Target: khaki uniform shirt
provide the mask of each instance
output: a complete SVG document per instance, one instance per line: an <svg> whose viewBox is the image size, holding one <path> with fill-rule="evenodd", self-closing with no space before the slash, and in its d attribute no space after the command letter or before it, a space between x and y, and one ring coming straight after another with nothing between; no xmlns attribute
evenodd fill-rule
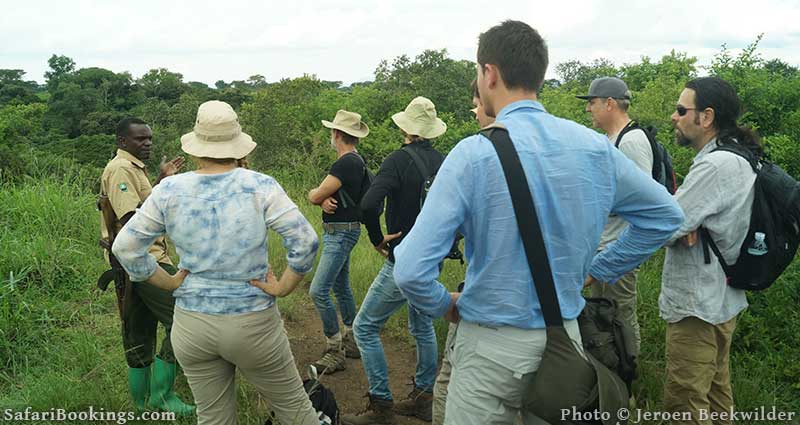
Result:
<svg viewBox="0 0 800 425"><path fill-rule="evenodd" d="M101 178L101 193L108 196L116 218L116 229L117 233L121 228L119 221L125 215L136 210L151 193L152 187L145 170L145 166L143 162L129 153L118 149L115 157L106 165ZM162 263L173 264L167 254L167 244L163 236L157 239L149 249L149 253L154 256L157 262ZM101 233L103 238L108 238L109 234L101 214ZM105 252L106 262L109 254Z"/></svg>

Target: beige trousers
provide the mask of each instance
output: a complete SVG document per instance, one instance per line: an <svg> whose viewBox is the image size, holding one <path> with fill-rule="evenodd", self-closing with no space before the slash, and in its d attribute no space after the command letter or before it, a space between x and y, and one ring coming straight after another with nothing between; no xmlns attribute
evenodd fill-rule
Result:
<svg viewBox="0 0 800 425"><path fill-rule="evenodd" d="M508 327L492 328L461 321L456 331L455 341L450 351L451 373L445 409L444 425L507 425L520 422L525 425L543 425L547 422L521 407L524 393L533 381L545 348L546 334L544 329L528 330ZM581 339L577 320L565 320L564 326L571 339L580 347Z"/></svg>
<svg viewBox="0 0 800 425"><path fill-rule="evenodd" d="M171 335L174 352L183 369L195 399L199 425L232 425L237 423L236 392L235 373L237 368L248 381L253 384L270 405L280 423L290 425L319 425L319 420L304 389L291 352L287 336L277 306L262 311L230 315L211 315L183 310L176 307Z"/></svg>
<svg viewBox="0 0 800 425"><path fill-rule="evenodd" d="M736 325L736 317L716 326L694 317L687 317L675 323L668 323L666 331L666 380L664 390L664 409L669 412L691 412L691 420L672 421L672 425L683 424L716 424L725 425L732 424L730 420L717 421L701 420L699 412L728 412L734 407L730 380L729 357L732 336Z"/></svg>
<svg viewBox="0 0 800 425"><path fill-rule="evenodd" d="M457 326L456 324L450 323L446 339L444 353L439 372L436 378L433 390L432 421L431 425L444 425L444 420L445 408L451 373L451 365L449 357L450 348L454 342L454 338Z"/></svg>

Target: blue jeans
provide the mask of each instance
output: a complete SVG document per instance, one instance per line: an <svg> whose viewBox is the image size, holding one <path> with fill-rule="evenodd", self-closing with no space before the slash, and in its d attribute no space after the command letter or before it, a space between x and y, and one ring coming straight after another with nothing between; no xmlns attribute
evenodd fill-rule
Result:
<svg viewBox="0 0 800 425"><path fill-rule="evenodd" d="M355 338L361 354L362 360L369 384L369 393L374 397L386 400L392 400L392 396L388 383L388 369L380 335L381 330L390 316L407 302L397 286L393 277L394 264L387 260L370 287L357 315L353 329ZM408 314L409 331L416 341L417 360L415 387L427 391L432 391L437 369L438 347L431 317L422 314L409 305Z"/></svg>
<svg viewBox="0 0 800 425"><path fill-rule="evenodd" d="M325 337L331 337L339 333L339 326L335 308L331 300L330 291L334 291L343 323L347 326L352 326L356 313L356 307L349 280L350 253L358 241L360 233L360 228L353 230L337 230L331 233L325 231L323 235L323 248L317 268L310 287L309 293L321 317Z"/></svg>

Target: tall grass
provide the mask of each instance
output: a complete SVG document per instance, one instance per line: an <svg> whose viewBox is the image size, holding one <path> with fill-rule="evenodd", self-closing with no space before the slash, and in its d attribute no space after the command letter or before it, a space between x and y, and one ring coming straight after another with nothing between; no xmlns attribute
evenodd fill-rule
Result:
<svg viewBox="0 0 800 425"><path fill-rule="evenodd" d="M126 389L126 374L113 295L96 292L93 284L105 265L97 242L100 218L94 207L95 190L92 186L100 170L73 169L64 161L50 160L45 164L60 173L57 178L37 178L15 185L0 186L0 336L0 408L22 408L29 406L42 412L54 407L77 411L93 406L113 410L132 410ZM737 410L750 410L764 405L788 411L800 411L800 350L796 347L800 332L800 318L796 311L800 301L800 260L796 262L770 290L749 295L751 307L740 317L732 348L732 377ZM664 373L664 322L658 317L658 297L663 254L659 253L644 264L639 275L639 317L642 328L641 376L634 386L639 407L651 410L660 409ZM303 163L294 170L265 170L277 178L317 230L321 229L321 211L304 200L308 190L318 184L325 170L308 171ZM351 256L351 283L358 304L385 260L374 251L364 231ZM239 380L240 423L259 423L267 411L251 387ZM288 319L297 314L315 314L307 296L309 276L296 292L278 303ZM285 252L277 235L270 233L269 261L278 271L285 269ZM456 262L448 261L440 280L452 289L463 279L465 268ZM413 343L406 330L406 314L404 309L388 321L387 332ZM440 345L444 343L446 324L439 319L435 323ZM178 390L185 398L192 399L184 379L179 379ZM194 419L183 419L177 424L192 424Z"/></svg>

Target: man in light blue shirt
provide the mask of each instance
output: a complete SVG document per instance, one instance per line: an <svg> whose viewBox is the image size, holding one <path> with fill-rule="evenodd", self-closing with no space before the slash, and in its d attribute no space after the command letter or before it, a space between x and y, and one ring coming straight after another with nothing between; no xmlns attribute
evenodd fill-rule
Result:
<svg viewBox="0 0 800 425"><path fill-rule="evenodd" d="M450 357L453 369L445 413L445 424L511 423L521 407L522 395L534 378L546 341L544 321L522 244L503 171L490 141L479 134L462 140L445 159L414 228L396 250L395 280L413 307L434 317L444 316L450 321L461 319ZM524 22L506 21L479 36L477 77L479 93L487 114L507 129L522 162L534 200L548 253L565 328L572 339L581 344L576 319L585 304L581 291L585 283L596 281L614 282L641 263L666 242L683 221L683 213L665 189L642 172L601 135L578 124L548 115L537 99L548 61L546 45L538 33ZM468 265L464 293L451 293L437 280L439 260L447 253L452 235L458 231L465 236ZM601 253L594 256L608 215L614 213L624 218L631 225ZM524 423L535 423L535 416L523 411Z"/></svg>

